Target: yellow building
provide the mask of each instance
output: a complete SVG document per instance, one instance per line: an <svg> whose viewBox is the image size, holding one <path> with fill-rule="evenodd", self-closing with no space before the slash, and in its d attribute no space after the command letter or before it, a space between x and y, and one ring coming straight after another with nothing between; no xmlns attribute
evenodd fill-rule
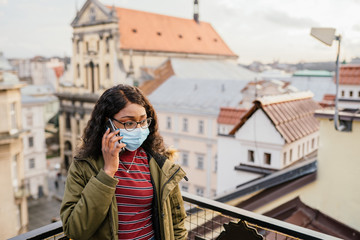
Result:
<svg viewBox="0 0 360 240"><path fill-rule="evenodd" d="M360 190L360 183L359 179L360 165L360 114L356 113L340 112L340 119L351 119L352 125L352 130L348 132L343 132L335 130L333 121L329 121L334 117L334 110L317 110L316 115L320 121L320 144L318 152L318 167L316 180L309 184L275 200L268 204L256 210L256 212L263 213L268 211L300 195L301 200L308 205L317 209L335 219L359 231L360 229Z"/></svg>
<svg viewBox="0 0 360 240"><path fill-rule="evenodd" d="M73 156L83 130L88 120L95 102L104 90L119 83L136 84L142 84L142 68L156 67L168 59L173 57L182 58L212 59L235 62L237 58L220 36L209 23L198 21L194 13L194 19L186 19L104 5L97 0L87 0L72 22L73 34L72 78L70 83L60 83L58 96L60 101L60 148L61 156L64 161L64 168L68 167Z"/></svg>
<svg viewBox="0 0 360 240"><path fill-rule="evenodd" d="M24 86L19 80L12 70L9 64L0 52L0 55L0 141L0 180L1 184L0 193L0 239L6 239L17 235L27 231L28 220L27 203L25 191L23 152L22 133L23 133L21 121L21 97L20 88Z"/></svg>

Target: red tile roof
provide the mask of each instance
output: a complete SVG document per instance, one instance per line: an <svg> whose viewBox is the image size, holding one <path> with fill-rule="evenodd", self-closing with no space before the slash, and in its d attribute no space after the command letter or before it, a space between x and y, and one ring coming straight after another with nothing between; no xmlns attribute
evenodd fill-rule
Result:
<svg viewBox="0 0 360 240"><path fill-rule="evenodd" d="M56 77L59 78L63 75L64 71L64 67L62 66L58 66L53 68L55 73Z"/></svg>
<svg viewBox="0 0 360 240"><path fill-rule="evenodd" d="M220 112L217 119L217 123L221 124L225 124L234 125L238 123L241 119L242 116L246 113L247 109L242 109L227 107L221 107Z"/></svg>
<svg viewBox="0 0 360 240"><path fill-rule="evenodd" d="M119 19L120 45L120 49L129 49L147 51L178 52L185 53L206 54L215 55L236 56L209 23L205 22L196 23L194 20L175 17L152 13L135 10L120 8L116 7L115 10ZM113 8L109 6L107 8Z"/></svg>
<svg viewBox="0 0 360 240"><path fill-rule="evenodd" d="M258 109L262 109L274 125L277 130L288 144L314 132L318 131L319 127L319 120L314 117L315 110L320 109L320 105L312 99L313 94L310 92L298 92L295 93L264 97L254 101L254 105L243 117L230 133L232 135L236 133L242 126Z"/></svg>
<svg viewBox="0 0 360 240"><path fill-rule="evenodd" d="M339 78L339 84L348 85L360 85L360 65L343 65L340 67Z"/></svg>

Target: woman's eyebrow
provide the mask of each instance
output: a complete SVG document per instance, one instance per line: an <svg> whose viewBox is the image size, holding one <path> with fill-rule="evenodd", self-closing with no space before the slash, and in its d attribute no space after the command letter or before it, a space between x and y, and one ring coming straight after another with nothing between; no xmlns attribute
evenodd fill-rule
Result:
<svg viewBox="0 0 360 240"><path fill-rule="evenodd" d="M129 118L134 119L137 117L135 116L124 116L120 117L120 119L125 118ZM140 117L146 117L146 114L142 114L144 115L140 115Z"/></svg>

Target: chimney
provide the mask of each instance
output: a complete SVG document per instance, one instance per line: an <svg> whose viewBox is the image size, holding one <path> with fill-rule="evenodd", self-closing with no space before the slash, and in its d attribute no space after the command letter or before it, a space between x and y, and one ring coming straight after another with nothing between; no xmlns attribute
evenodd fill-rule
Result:
<svg viewBox="0 0 360 240"><path fill-rule="evenodd" d="M194 13L193 17L195 22L199 23L199 5L198 0L194 0Z"/></svg>

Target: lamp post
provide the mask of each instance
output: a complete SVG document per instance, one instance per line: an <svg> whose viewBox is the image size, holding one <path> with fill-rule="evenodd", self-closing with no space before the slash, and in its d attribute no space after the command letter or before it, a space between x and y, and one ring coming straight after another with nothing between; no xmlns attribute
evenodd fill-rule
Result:
<svg viewBox="0 0 360 240"><path fill-rule="evenodd" d="M341 35L335 35L335 31L337 31L333 28L312 28L311 31L310 35L314 37L325 44L329 46L331 46L334 40L338 41L337 55L336 60L336 87L335 104L334 125L336 130L339 131L343 131L346 127L340 123L339 119L338 108L338 99L339 77L339 68L340 70L339 61L340 50L341 40Z"/></svg>

